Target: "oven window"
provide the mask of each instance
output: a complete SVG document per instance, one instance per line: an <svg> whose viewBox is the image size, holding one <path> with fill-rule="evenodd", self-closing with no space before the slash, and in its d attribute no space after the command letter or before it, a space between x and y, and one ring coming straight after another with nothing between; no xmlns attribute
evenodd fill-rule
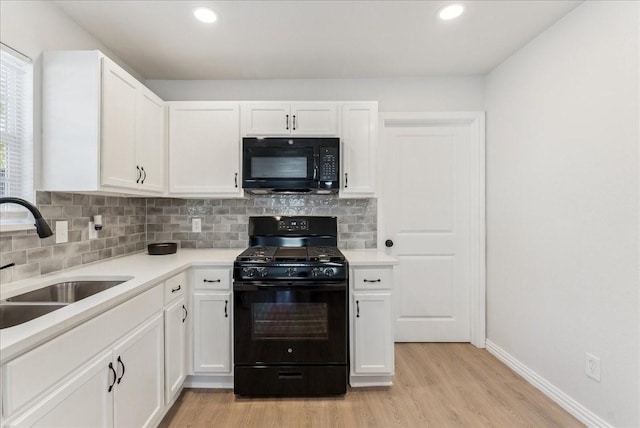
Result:
<svg viewBox="0 0 640 428"><path fill-rule="evenodd" d="M252 303L252 310L253 325L252 334L254 340L327 340L329 335L328 328L328 312L326 303Z"/></svg>
<svg viewBox="0 0 640 428"><path fill-rule="evenodd" d="M307 178L307 157L267 157L253 156L251 159L251 178Z"/></svg>

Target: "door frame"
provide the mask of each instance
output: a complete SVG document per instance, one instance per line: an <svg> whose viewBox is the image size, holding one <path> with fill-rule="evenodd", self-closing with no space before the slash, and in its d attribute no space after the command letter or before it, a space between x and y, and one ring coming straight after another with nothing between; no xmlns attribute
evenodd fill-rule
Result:
<svg viewBox="0 0 640 428"><path fill-rule="evenodd" d="M486 219L485 202L486 198L485 175L485 112L479 111L467 112L392 112L379 114L379 139L380 149L377 153L384 153L384 129L396 126L411 126L468 125L470 130L470 176L472 183L470 190L470 295L470 343L479 348L485 348L486 334ZM384 244L386 238L386 227L383 207L385 197L382 182L383 159L379 156L377 168L377 183L379 203L377 205L378 227L377 247L391 253L390 249L386 248ZM396 284L399 277L396 274Z"/></svg>

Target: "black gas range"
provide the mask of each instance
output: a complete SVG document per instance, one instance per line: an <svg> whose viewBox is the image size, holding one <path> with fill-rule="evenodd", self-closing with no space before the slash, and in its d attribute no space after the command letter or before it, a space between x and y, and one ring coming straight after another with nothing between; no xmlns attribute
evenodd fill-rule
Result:
<svg viewBox="0 0 640 428"><path fill-rule="evenodd" d="M241 395L260 396L293 396L340 395L346 392L348 369L348 286L348 262L337 247L337 219L333 217L307 217L250 217L249 222L250 247L237 257L234 267L234 392Z"/></svg>

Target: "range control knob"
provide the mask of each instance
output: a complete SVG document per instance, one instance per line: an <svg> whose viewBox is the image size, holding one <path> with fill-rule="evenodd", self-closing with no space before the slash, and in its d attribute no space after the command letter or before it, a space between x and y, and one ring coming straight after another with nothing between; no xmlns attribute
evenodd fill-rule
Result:
<svg viewBox="0 0 640 428"><path fill-rule="evenodd" d="M332 277L335 273L335 269L331 268L326 268L324 271L325 276L330 277Z"/></svg>
<svg viewBox="0 0 640 428"><path fill-rule="evenodd" d="M317 267L314 267L311 271L311 275L314 277L316 277L320 275L321 271L321 269Z"/></svg>
<svg viewBox="0 0 640 428"><path fill-rule="evenodd" d="M268 273L268 269L265 267L260 267L256 269L260 277L265 277Z"/></svg>
<svg viewBox="0 0 640 428"><path fill-rule="evenodd" d="M287 269L285 272L287 276L294 276L296 272L296 269L292 267L288 268Z"/></svg>
<svg viewBox="0 0 640 428"><path fill-rule="evenodd" d="M244 275L248 277L252 277L255 276L256 272L256 270L255 268L245 267L243 270Z"/></svg>

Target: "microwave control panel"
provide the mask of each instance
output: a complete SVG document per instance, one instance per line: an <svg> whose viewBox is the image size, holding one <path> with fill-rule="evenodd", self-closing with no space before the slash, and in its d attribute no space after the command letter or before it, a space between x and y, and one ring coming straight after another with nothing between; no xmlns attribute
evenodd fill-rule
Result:
<svg viewBox="0 0 640 428"><path fill-rule="evenodd" d="M338 147L320 147L320 181L338 181Z"/></svg>

